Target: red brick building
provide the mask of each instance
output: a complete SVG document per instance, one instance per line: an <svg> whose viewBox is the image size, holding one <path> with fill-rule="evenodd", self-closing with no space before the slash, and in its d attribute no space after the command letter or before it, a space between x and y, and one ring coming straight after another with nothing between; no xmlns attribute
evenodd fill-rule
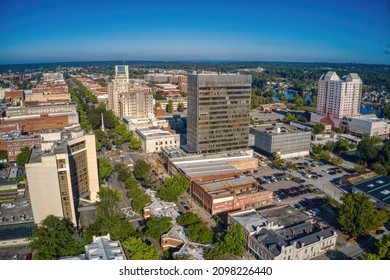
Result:
<svg viewBox="0 0 390 280"><path fill-rule="evenodd" d="M212 215L238 210L250 209L272 204L272 191L266 190L259 185L253 177L247 176L241 176L232 178L208 182L193 182L191 189L191 195L197 202L201 206Z"/></svg>
<svg viewBox="0 0 390 280"><path fill-rule="evenodd" d="M30 133L39 132L42 130L55 129L62 129L67 126L74 123L69 121L69 117L66 115L53 116L47 115L41 115L39 116L29 116L25 118L4 118L0 119L0 127L4 127L4 132L7 132L6 127L11 128L18 125L20 130L26 133ZM15 129L10 129L13 130Z"/></svg>
<svg viewBox="0 0 390 280"><path fill-rule="evenodd" d="M6 139L0 139L0 150L3 150L7 151L8 155L8 162L15 162L17 156L20 152L22 148L27 147L31 147L35 145L37 145L41 143L41 137L37 136L22 136L18 137L13 137Z"/></svg>

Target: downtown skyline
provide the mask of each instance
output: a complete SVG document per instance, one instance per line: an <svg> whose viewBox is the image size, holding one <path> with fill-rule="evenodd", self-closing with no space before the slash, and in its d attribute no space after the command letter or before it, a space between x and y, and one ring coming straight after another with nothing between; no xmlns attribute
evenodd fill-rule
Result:
<svg viewBox="0 0 390 280"><path fill-rule="evenodd" d="M319 62L390 64L390 4L384 0L361 3L349 0L319 2L304 0L288 1L284 0L272 1L200 1L193 2L171 1L149 1L145 3L134 3L130 1L69 1L65 2L41 1L14 1L6 0L0 2L0 64L69 61L113 60L209 60Z"/></svg>

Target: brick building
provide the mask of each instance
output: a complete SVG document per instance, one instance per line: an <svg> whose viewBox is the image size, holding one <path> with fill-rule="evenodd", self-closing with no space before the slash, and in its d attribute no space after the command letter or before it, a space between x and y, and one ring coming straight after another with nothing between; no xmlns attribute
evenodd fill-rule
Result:
<svg viewBox="0 0 390 280"><path fill-rule="evenodd" d="M238 177L208 182L194 182L191 188L192 197L207 211L212 215L237 210L241 210L253 208L258 208L272 203L272 191L266 190L259 185L253 177L247 176L240 176Z"/></svg>
<svg viewBox="0 0 390 280"><path fill-rule="evenodd" d="M7 151L8 157L8 162L15 162L17 156L20 152L22 148L27 147L33 147L34 145L38 145L42 142L40 137L35 135L31 136L24 136L19 134L21 133L17 133L13 135L7 133L6 135L1 135L0 144L0 150L2 150Z"/></svg>

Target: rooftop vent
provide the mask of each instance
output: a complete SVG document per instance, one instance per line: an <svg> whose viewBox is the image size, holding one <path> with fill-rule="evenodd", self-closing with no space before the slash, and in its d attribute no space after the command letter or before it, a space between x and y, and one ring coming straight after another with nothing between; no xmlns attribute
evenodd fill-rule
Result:
<svg viewBox="0 0 390 280"><path fill-rule="evenodd" d="M366 185L369 187L374 187L374 184L368 184L370 185Z"/></svg>
<svg viewBox="0 0 390 280"><path fill-rule="evenodd" d="M376 182L376 183L381 184L385 183L383 182L385 181L379 180L377 181Z"/></svg>

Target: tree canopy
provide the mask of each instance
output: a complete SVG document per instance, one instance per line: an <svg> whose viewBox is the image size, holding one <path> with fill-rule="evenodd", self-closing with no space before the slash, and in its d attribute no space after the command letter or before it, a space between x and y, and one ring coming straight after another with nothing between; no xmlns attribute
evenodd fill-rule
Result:
<svg viewBox="0 0 390 280"><path fill-rule="evenodd" d="M160 255L158 250L153 244L147 245L141 238L137 237L129 237L124 241L123 246L127 249L129 257L132 260L158 260Z"/></svg>
<svg viewBox="0 0 390 280"><path fill-rule="evenodd" d="M99 158L98 162L99 164L99 181L102 182L107 178L110 176L113 171L113 167L110 162L109 159L105 158Z"/></svg>
<svg viewBox="0 0 390 280"><path fill-rule="evenodd" d="M16 162L18 166L24 166L27 162L29 157L30 151L30 147L23 147L20 152L17 156L15 162Z"/></svg>
<svg viewBox="0 0 390 280"><path fill-rule="evenodd" d="M191 241L203 244L211 244L213 240L213 231L208 227L207 223L198 217L195 213L191 212L187 212L180 215L177 220L178 224L182 226L187 228L187 230L188 236Z"/></svg>
<svg viewBox="0 0 390 280"><path fill-rule="evenodd" d="M96 219L95 223L89 226L85 231L84 235L86 240L90 242L93 235L104 235L110 233L111 238L114 240L118 240L122 241L134 233L134 230L130 223L124 216L122 212L120 211L119 204L122 199L122 195L119 191L109 188L101 188L99 192L98 191L99 201L95 203L97 207L96 212Z"/></svg>
<svg viewBox="0 0 390 280"><path fill-rule="evenodd" d="M366 260L381 260L379 259L385 260L389 260L390 258L390 235L384 235L382 238L375 243L376 248L376 252L374 253L370 253L366 254L363 258Z"/></svg>
<svg viewBox="0 0 390 280"><path fill-rule="evenodd" d="M382 226L388 219L388 214L383 210L377 210L374 204L369 197L360 193L356 193L354 194L347 194L342 197L342 203L339 209L338 217L338 221L340 225L344 227L349 234L353 236L361 236L367 234L371 230L377 229Z"/></svg>
<svg viewBox="0 0 390 280"><path fill-rule="evenodd" d="M209 227L205 221L199 221L199 222L191 224L187 227L187 230L188 236L191 241L203 244L211 244L213 240L213 232Z"/></svg>
<svg viewBox="0 0 390 280"><path fill-rule="evenodd" d="M151 237L157 241L160 240L161 235L162 235L169 231L172 226L172 218L170 217L154 217L152 218L146 222L146 228L145 235Z"/></svg>
<svg viewBox="0 0 390 280"><path fill-rule="evenodd" d="M226 259L230 255L239 255L243 253L245 246L245 237L242 229L240 225L236 224L228 229L225 235L220 234L217 241L211 249L207 251L205 255L205 259L213 260L222 259Z"/></svg>
<svg viewBox="0 0 390 280"><path fill-rule="evenodd" d="M157 196L161 199L166 201L175 202L177 201L180 196L181 195L186 191L189 185L189 180L185 177L179 174L175 174L172 178L167 178L165 179L163 184L158 190Z"/></svg>
<svg viewBox="0 0 390 280"><path fill-rule="evenodd" d="M150 164L143 160L137 160L134 165L134 168L133 173L135 178L143 181L148 180L150 177L151 166Z"/></svg>
<svg viewBox="0 0 390 280"><path fill-rule="evenodd" d="M322 133L325 129L325 128L324 124L320 123L318 123L314 125L312 132L314 134L318 134Z"/></svg>
<svg viewBox="0 0 390 280"><path fill-rule="evenodd" d="M35 251L34 259L43 260L52 260L57 259L60 257L76 255L82 253L84 250L84 244L73 224L69 219L61 219L52 215L48 215L38 226L29 240L29 246L33 252Z"/></svg>

